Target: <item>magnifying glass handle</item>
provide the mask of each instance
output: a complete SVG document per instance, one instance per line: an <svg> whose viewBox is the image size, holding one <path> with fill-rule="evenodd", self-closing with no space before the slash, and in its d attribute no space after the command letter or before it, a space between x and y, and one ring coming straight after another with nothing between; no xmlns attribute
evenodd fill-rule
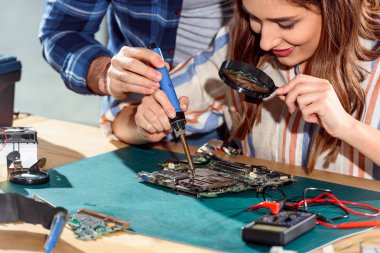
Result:
<svg viewBox="0 0 380 253"><path fill-rule="evenodd" d="M300 67L298 63L296 66L295 64L294 71L296 76L300 74L301 74ZM278 89L280 87L275 86L274 90ZM287 94L282 95L286 97Z"/></svg>
<svg viewBox="0 0 380 253"><path fill-rule="evenodd" d="M300 67L298 63L296 66L295 64L294 71L296 76L300 74L301 74ZM280 88L276 86L275 89ZM287 94L282 95L286 97Z"/></svg>
<svg viewBox="0 0 380 253"><path fill-rule="evenodd" d="M300 67L298 63L295 67L295 75L301 74Z"/></svg>

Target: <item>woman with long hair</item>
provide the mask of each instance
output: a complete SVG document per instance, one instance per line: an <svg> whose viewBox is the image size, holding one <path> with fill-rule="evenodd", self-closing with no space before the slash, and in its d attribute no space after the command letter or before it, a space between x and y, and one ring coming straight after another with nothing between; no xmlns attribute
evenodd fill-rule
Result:
<svg viewBox="0 0 380 253"><path fill-rule="evenodd" d="M305 167L323 169L339 173L368 178L380 179L380 66L380 5L378 0L236 0L235 19L231 29L227 28L221 31L216 38L213 51L201 53L174 69L172 77L176 84L176 93L187 97L181 97L181 105L187 112L188 132L207 131L225 122L233 139L240 143L244 154ZM166 96L161 90L157 90L153 95L144 97L140 105L125 107L112 123L112 130L118 138L132 144L159 141L172 131L167 117L173 117L174 110ZM268 74L280 88L271 96L263 100L248 100L218 80L218 69L225 58L243 61L258 67ZM296 75L294 70L297 65L303 74Z"/></svg>

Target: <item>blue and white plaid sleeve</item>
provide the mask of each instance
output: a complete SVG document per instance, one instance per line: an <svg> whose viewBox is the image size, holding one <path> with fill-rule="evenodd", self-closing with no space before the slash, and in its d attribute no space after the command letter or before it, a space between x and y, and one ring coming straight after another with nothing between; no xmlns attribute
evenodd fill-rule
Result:
<svg viewBox="0 0 380 253"><path fill-rule="evenodd" d="M94 39L94 34L98 31L102 20L107 11L109 1L105 0L92 1L78 0L47 0L45 6L45 11L40 26L39 36L43 49L43 56L54 69L59 72L67 87L75 92L82 94L93 94L87 86L86 81L87 71L92 60L100 56L112 56L111 52Z"/></svg>

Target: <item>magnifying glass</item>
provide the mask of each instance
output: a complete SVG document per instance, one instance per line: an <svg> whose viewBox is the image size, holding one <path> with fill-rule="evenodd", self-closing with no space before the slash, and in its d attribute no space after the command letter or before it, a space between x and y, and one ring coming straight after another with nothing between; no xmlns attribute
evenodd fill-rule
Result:
<svg viewBox="0 0 380 253"><path fill-rule="evenodd" d="M219 75L222 80L228 85L232 88L240 93L242 93L249 97L254 98L262 99L267 97L273 93L278 87L276 87L272 79L263 71L251 65L244 62L232 60L228 60L223 62L219 70ZM300 74L299 65L296 65L295 70L296 74Z"/></svg>
<svg viewBox="0 0 380 253"><path fill-rule="evenodd" d="M38 185L43 184L49 182L50 177L48 173L44 171L41 171L40 168L45 166L46 162L46 158L41 158L34 164L28 169L25 171L20 171L12 172L9 179L11 183L13 183L23 185Z"/></svg>

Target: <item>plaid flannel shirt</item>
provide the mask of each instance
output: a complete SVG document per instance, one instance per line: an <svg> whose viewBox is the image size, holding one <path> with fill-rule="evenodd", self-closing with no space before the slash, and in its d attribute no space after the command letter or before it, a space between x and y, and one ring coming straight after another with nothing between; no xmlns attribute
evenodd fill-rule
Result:
<svg viewBox="0 0 380 253"><path fill-rule="evenodd" d="M112 56L118 52L122 46L146 47L150 42L156 42L160 47L167 62L172 64L175 45L176 31L178 26L182 4L182 0L157 0L153 1L133 0L99 0L95 1L81 0L47 0L43 17L40 26L39 37L43 47L43 56L54 69L59 72L67 87L75 92L83 94L93 94L88 88L86 82L87 71L92 60L100 56ZM94 34L98 31L103 18L106 14L108 9L108 30L111 35L108 39L108 49L95 40Z"/></svg>

